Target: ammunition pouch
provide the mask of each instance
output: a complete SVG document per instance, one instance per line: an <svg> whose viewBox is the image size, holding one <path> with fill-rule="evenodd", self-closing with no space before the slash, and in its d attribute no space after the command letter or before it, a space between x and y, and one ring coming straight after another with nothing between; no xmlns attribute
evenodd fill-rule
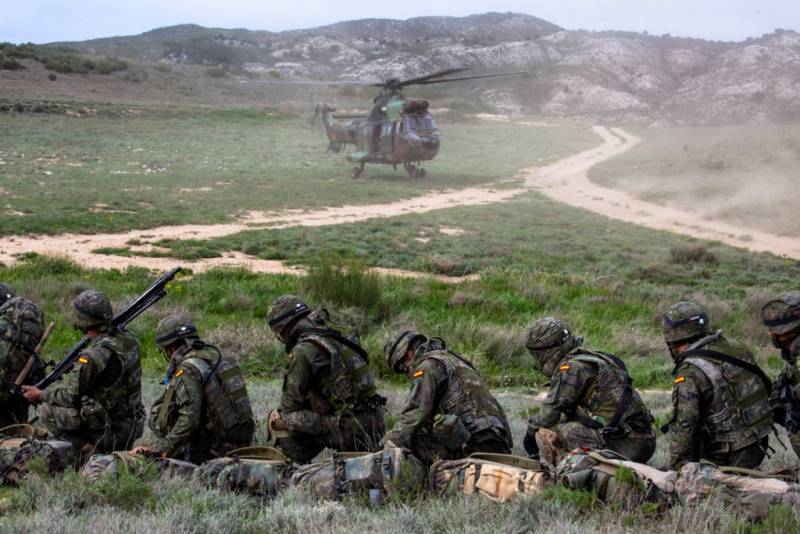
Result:
<svg viewBox="0 0 800 534"><path fill-rule="evenodd" d="M84 428L95 430L102 430L107 427L109 420L108 414L104 406L92 398L87 397L83 397L80 410L80 419Z"/></svg>

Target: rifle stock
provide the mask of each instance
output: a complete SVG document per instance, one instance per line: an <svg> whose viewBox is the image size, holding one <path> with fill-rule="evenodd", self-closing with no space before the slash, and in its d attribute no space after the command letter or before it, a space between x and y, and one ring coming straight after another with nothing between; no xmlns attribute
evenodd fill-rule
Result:
<svg viewBox="0 0 800 534"><path fill-rule="evenodd" d="M181 271L181 267L175 267L160 277L144 292L114 317L111 321L111 329L117 331L124 330L128 324L161 299L167 294L166 289L167 284ZM62 360L57 363L51 372L34 386L39 389L45 389L72 369L81 351L89 344L91 337L86 335L69 349Z"/></svg>

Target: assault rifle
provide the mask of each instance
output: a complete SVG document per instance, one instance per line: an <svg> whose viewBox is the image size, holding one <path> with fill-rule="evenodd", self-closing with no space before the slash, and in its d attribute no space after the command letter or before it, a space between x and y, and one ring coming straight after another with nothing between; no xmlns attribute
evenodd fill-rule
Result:
<svg viewBox="0 0 800 534"><path fill-rule="evenodd" d="M181 267L177 267L164 274L157 280L143 293L127 306L111 320L110 331L123 331L129 323L135 319L151 306L166 296L166 285L173 280L177 273L181 271ZM91 337L87 335L72 346L61 361L56 364L51 372L34 386L39 389L45 389L72 369L81 351L91 342Z"/></svg>
<svg viewBox="0 0 800 534"><path fill-rule="evenodd" d="M780 405L783 411L783 426L790 435L800 430L800 406L795 396L795 391L796 385L790 380L780 381L779 388L779 399Z"/></svg>

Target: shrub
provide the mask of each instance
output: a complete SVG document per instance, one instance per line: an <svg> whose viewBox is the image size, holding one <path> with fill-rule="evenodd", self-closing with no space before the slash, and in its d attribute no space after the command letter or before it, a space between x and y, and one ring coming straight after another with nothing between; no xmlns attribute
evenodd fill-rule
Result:
<svg viewBox="0 0 800 534"><path fill-rule="evenodd" d="M0 67L4 70L19 70L24 68L24 66L13 58L7 57L3 57L0 63Z"/></svg>
<svg viewBox="0 0 800 534"><path fill-rule="evenodd" d="M56 81L57 79L57 75L53 73L49 73L47 77L49 81Z"/></svg>
<svg viewBox="0 0 800 534"><path fill-rule="evenodd" d="M688 263L692 264L697 263L714 264L718 264L718 258L716 254L703 245L687 245L685 246L677 246L670 249L670 258L671 262L680 264L684 263Z"/></svg>
<svg viewBox="0 0 800 534"><path fill-rule="evenodd" d="M206 69L205 74L210 77L217 79L226 77L228 74L227 68L223 67L213 67Z"/></svg>
<svg viewBox="0 0 800 534"><path fill-rule="evenodd" d="M377 275L368 271L364 263L356 259L347 259L322 257L311 264L308 275L303 282L304 288L312 298L340 306L360 308L367 311L372 311L378 308L382 300L381 296L382 290L380 281Z"/></svg>

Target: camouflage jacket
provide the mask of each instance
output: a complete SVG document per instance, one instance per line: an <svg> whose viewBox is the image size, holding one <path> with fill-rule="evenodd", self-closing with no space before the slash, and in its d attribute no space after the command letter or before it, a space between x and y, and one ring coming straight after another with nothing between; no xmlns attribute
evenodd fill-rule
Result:
<svg viewBox="0 0 800 534"><path fill-rule="evenodd" d="M290 432L317 433L322 428L329 428L332 422L338 418L371 409L370 400L376 397L374 382L367 363L360 356L356 356L350 351L343 350L340 344L325 336L302 334L287 356L287 365L284 376L280 404L280 411L287 423ZM341 361L337 371L333 363L334 358L340 358L342 354L352 363L355 359L354 371L350 375L346 370L350 364L342 366Z"/></svg>
<svg viewBox="0 0 800 534"><path fill-rule="evenodd" d="M14 396L6 385L13 384L25 365L42 336L44 331L44 323L42 311L34 303L16 296L0 306L0 426L27 422L28 403L20 396ZM23 383L30 385L41 379L44 374L44 367L40 359L37 360Z"/></svg>
<svg viewBox="0 0 800 534"><path fill-rule="evenodd" d="M92 428L112 427L116 421L142 419L144 411L141 399L141 365L138 341L130 332L118 332L113 334L102 333L92 339L90 343L79 355L75 368L62 379L43 392L43 403L80 410L82 420L91 417L92 421L82 421L82 425L86 424Z"/></svg>
<svg viewBox="0 0 800 534"><path fill-rule="evenodd" d="M432 426L434 417L438 414L445 415L457 415L471 436L486 430L491 430L497 433L510 444L511 434L504 411L485 385L477 371L454 354L434 345L429 344L426 348L415 355L411 371L411 387L394 429L387 434L387 439L401 447L410 448L414 435L424 428L428 429Z"/></svg>
<svg viewBox="0 0 800 534"><path fill-rule="evenodd" d="M681 358L675 368L672 393L673 417L668 425L670 437L670 467L675 468L688 461L698 461L706 455L722 455L742 449L769 434L772 426L772 414L766 389L757 377L737 366L692 356ZM712 342L693 347L716 351L754 364L753 355L742 346L720 337L709 336Z"/></svg>
<svg viewBox="0 0 800 534"><path fill-rule="evenodd" d="M530 426L536 428L551 428L560 422L563 415L571 421L577 414L581 419L594 421L598 429L610 423L622 400L627 376L623 370L605 360L601 353L595 353L583 348L577 348L562 359L551 379L550 388L539 414L532 416L529 422ZM632 431L645 434L654 434L652 423L653 419L643 402L638 392L634 389L628 405L624 410L620 424L626 434Z"/></svg>
<svg viewBox="0 0 800 534"><path fill-rule="evenodd" d="M217 455L237 446L249 445L253 433L242 432L240 426L245 425L254 426L252 412L240 368L209 346L190 347L186 345L174 353L168 374L168 386L151 408L149 422L154 437L148 446L171 457L201 457L213 451Z"/></svg>

